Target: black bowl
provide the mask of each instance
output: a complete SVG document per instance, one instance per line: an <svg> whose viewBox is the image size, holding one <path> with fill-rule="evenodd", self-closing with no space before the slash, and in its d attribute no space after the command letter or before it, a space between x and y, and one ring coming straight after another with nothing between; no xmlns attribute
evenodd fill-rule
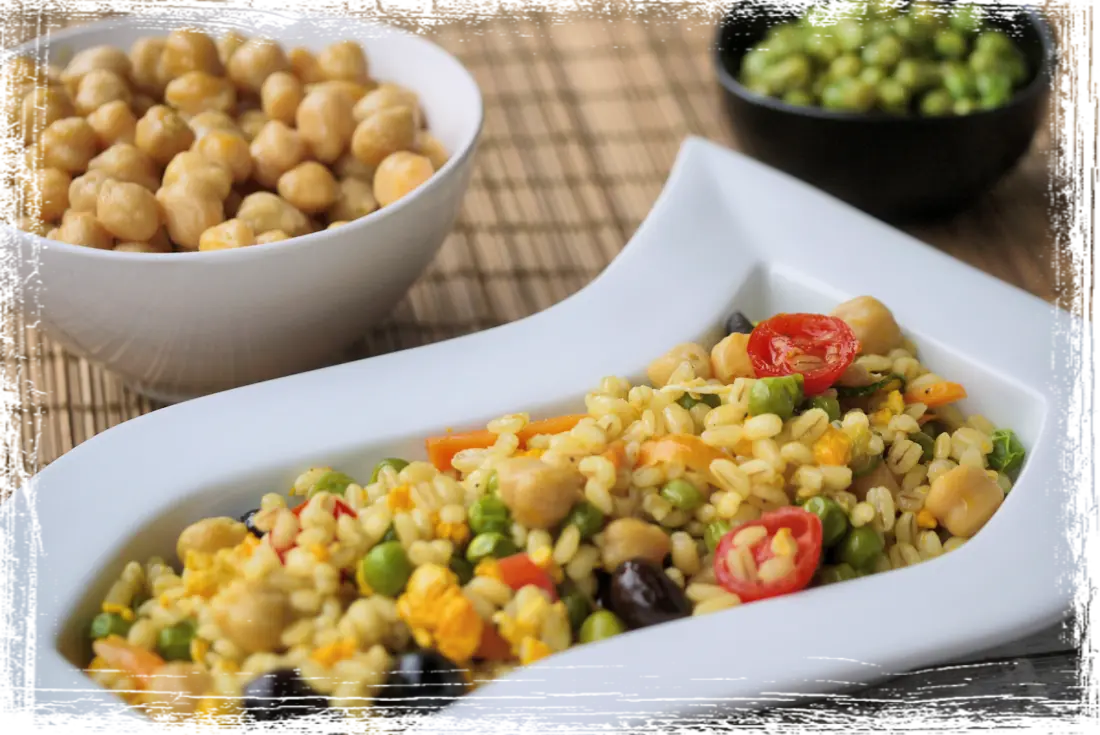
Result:
<svg viewBox="0 0 1100 735"><path fill-rule="evenodd" d="M879 113L846 113L792 105L753 93L738 81L742 57L776 24L796 18L797 10L741 1L720 20L714 59L728 118L743 152L797 177L877 217L897 222L948 216L958 212L992 189L1029 149L1050 91L1055 48L1048 23L1033 9L1023 8L991 18L989 22L1012 36L1026 57L1031 78L1006 106L965 116L931 117L902 117Z"/></svg>

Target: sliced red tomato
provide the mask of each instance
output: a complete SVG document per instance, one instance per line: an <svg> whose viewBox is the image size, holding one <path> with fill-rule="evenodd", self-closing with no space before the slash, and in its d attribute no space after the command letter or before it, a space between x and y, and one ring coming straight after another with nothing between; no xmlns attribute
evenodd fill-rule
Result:
<svg viewBox="0 0 1100 735"><path fill-rule="evenodd" d="M535 585L546 591L554 602L558 599L556 588L550 576L533 562L527 554L522 553L499 559L498 564L502 579L509 587L516 591L528 585Z"/></svg>
<svg viewBox="0 0 1100 735"><path fill-rule="evenodd" d="M357 512L351 508L342 501L336 499L334 510L334 515L337 520L343 515L347 515L357 519Z"/></svg>
<svg viewBox="0 0 1100 735"><path fill-rule="evenodd" d="M719 542L714 559L714 568L717 579L724 588L738 596L743 603L783 595L804 589L810 582L817 568L822 553L822 525L818 516L799 507L792 506L763 514L758 520L741 525L727 533ZM793 570L786 576L770 582L743 578L730 571L726 560L730 551L734 549L734 539L740 532L755 526L763 527L767 533L760 539L748 546L758 570L765 561L777 555L771 549L773 539L782 528L788 528L797 545Z"/></svg>
<svg viewBox="0 0 1100 735"><path fill-rule="evenodd" d="M803 390L806 396L817 395L830 388L849 366L859 352L860 344L849 326L841 319L827 315L797 313L793 314L779 314L758 324L750 335L747 345L747 350L757 377L777 377L801 373L804 379Z"/></svg>

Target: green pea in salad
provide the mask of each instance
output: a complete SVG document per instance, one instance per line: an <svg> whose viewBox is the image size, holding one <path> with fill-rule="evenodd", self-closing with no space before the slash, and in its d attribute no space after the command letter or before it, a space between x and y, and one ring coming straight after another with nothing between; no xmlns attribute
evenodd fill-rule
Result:
<svg viewBox="0 0 1100 735"><path fill-rule="evenodd" d="M742 58L740 81L753 92L800 106L811 106L836 111L866 113L874 111L898 115L940 116L963 115L1004 106L1031 76L1024 54L1006 33L987 24L980 4L916 2L907 4L882 0L877 2L831 3L813 7L797 20L777 25Z"/></svg>
<svg viewBox="0 0 1100 735"><path fill-rule="evenodd" d="M235 717L264 722L319 713L362 719L436 710L490 679L566 650L682 618L733 610L738 606L921 563L960 548L989 522L1011 489L1026 454L1015 433L958 407L967 390L925 366L887 307L867 295L840 305L830 315L781 313L757 323L735 312L716 344L681 343L652 361L642 382L606 376L584 397L583 412L534 420L525 412L501 416L475 432L446 430L426 439L423 458L381 458L368 476L352 476L331 467L308 468L288 490L265 493L244 516L202 518L179 534L174 561L157 558L127 563L89 624L89 676L154 717Z"/></svg>

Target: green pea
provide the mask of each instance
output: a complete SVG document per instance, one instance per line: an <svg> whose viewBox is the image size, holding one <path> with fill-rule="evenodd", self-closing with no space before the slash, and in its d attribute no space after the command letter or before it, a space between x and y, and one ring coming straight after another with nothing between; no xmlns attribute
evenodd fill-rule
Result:
<svg viewBox="0 0 1100 735"><path fill-rule="evenodd" d="M843 19L836 25L835 30L837 40L841 48L845 51L855 51L861 48L866 43L866 35L864 26L859 20L853 19Z"/></svg>
<svg viewBox="0 0 1100 735"><path fill-rule="evenodd" d="M564 522L566 526L572 525L577 527L583 541L589 539L600 531L603 527L605 520L604 513L587 501L581 501L572 507Z"/></svg>
<svg viewBox="0 0 1100 735"><path fill-rule="evenodd" d="M716 408L721 405L721 400L719 396L712 394L701 394L698 399L686 393L676 402L688 411L700 402L712 408ZM784 95L784 100L790 102L787 98L794 94L807 94L799 90L793 90ZM808 104L812 104L812 97L811 100Z"/></svg>
<svg viewBox="0 0 1100 735"><path fill-rule="evenodd" d="M1012 80L1007 73L986 73L977 75L975 80L978 93L983 107L987 109L1003 106L1011 99L1013 88Z"/></svg>
<svg viewBox="0 0 1100 735"><path fill-rule="evenodd" d="M900 39L892 35L885 35L863 48L862 59L865 65L892 68L900 61L904 53L904 47Z"/></svg>
<svg viewBox="0 0 1100 735"><path fill-rule="evenodd" d="M908 41L913 44L922 45L928 42L931 38L932 34L929 26L916 21L913 17L906 15L901 15L893 21L893 30L899 37Z"/></svg>
<svg viewBox="0 0 1100 735"><path fill-rule="evenodd" d="M867 24L866 29L866 35L869 40L879 40L891 34L893 30L891 21L884 19L876 19Z"/></svg>
<svg viewBox="0 0 1100 735"><path fill-rule="evenodd" d="M348 485L354 483L354 479L344 473L335 471L327 471L315 482L308 492L308 497L312 497L321 492L329 493L335 495L343 495Z"/></svg>
<svg viewBox="0 0 1100 735"><path fill-rule="evenodd" d="M413 567L402 545L398 541L377 544L360 560L360 569L365 580L374 592L389 597L396 597L404 587L412 573Z"/></svg>
<svg viewBox="0 0 1100 735"><path fill-rule="evenodd" d="M939 82L939 75L937 69L924 60L908 58L900 60L894 71L894 79L912 92L918 92L933 86Z"/></svg>
<svg viewBox="0 0 1100 735"><path fill-rule="evenodd" d="M811 79L812 67L809 58L802 54L793 54L777 62L765 70L761 76L761 80L766 83L777 93L783 93L806 86Z"/></svg>
<svg viewBox="0 0 1100 735"><path fill-rule="evenodd" d="M921 112L925 115L930 116L944 116L951 112L954 101L950 93L945 89L936 89L925 94L920 103Z"/></svg>
<svg viewBox="0 0 1100 735"><path fill-rule="evenodd" d="M395 472L399 472L406 467L409 463L403 459L397 458L387 458L380 461L375 467L372 472L370 480L371 483L376 482L382 469L386 467L391 467Z"/></svg>
<svg viewBox="0 0 1100 735"><path fill-rule="evenodd" d="M682 479L674 479L667 483L660 491L660 495L674 507L684 511L692 511L701 506L705 501L703 494L691 483Z"/></svg>
<svg viewBox="0 0 1100 735"><path fill-rule="evenodd" d="M1019 470L1022 465L1026 455L1025 449L1014 432L1009 429L999 429L992 434L993 451L988 455L988 462L991 468L995 469L1007 475L1013 474Z"/></svg>
<svg viewBox="0 0 1100 735"><path fill-rule="evenodd" d="M872 0L867 7L867 13L872 17L878 19L894 19L898 14L899 10L892 0Z"/></svg>
<svg viewBox="0 0 1100 735"><path fill-rule="evenodd" d="M486 491L488 495L495 497L499 495L499 478L497 473L494 469L489 476L486 483Z"/></svg>
<svg viewBox="0 0 1100 735"><path fill-rule="evenodd" d="M845 54L838 57L830 63L828 71L828 76L835 80L840 80L857 77L863 67L859 57L853 54Z"/></svg>
<svg viewBox="0 0 1100 735"><path fill-rule="evenodd" d="M967 52L967 45L965 37L956 31L949 29L945 29L937 32L934 37L933 42L936 53L945 58L952 59L958 59L964 57Z"/></svg>
<svg viewBox="0 0 1100 735"><path fill-rule="evenodd" d="M948 23L951 28L960 33L965 34L973 34L978 32L982 28L984 20L984 12L979 6L967 4L959 4L953 9L948 18Z"/></svg>
<svg viewBox="0 0 1100 735"><path fill-rule="evenodd" d="M158 633L156 647L161 657L167 661L191 661L190 645L195 636L195 623L188 619L171 626L164 628Z"/></svg>
<svg viewBox="0 0 1100 735"><path fill-rule="evenodd" d="M581 643L588 643L606 639L625 632L626 628L622 621L610 611L601 609L594 612L586 618L580 628L579 639Z"/></svg>
<svg viewBox="0 0 1100 735"><path fill-rule="evenodd" d="M827 415L830 422L839 420L841 417L840 403L836 398L827 396L816 396L808 400L807 409L817 408L823 410Z"/></svg>
<svg viewBox="0 0 1100 735"><path fill-rule="evenodd" d="M877 94L882 108L892 113L904 114L908 108L910 97L908 89L895 79L885 79L877 85ZM839 415L839 404L837 404L837 412Z"/></svg>
<svg viewBox="0 0 1100 735"><path fill-rule="evenodd" d="M878 557L884 549L884 542L875 531L867 526L852 528L841 542L838 548L840 561L848 564L855 570L871 571Z"/></svg>
<svg viewBox="0 0 1100 735"><path fill-rule="evenodd" d="M570 579L566 579L558 588L559 597L565 605L571 628L574 632L578 632L592 611L592 604L587 595Z"/></svg>
<svg viewBox="0 0 1100 735"><path fill-rule="evenodd" d="M942 82L944 87L951 95L953 99L958 100L973 97L976 93L975 76L966 65L955 62L948 62L942 66Z"/></svg>
<svg viewBox="0 0 1100 735"><path fill-rule="evenodd" d="M793 23L786 23L775 26L767 33L764 40L764 45L771 50L773 54L784 56L799 52L803 47L805 32L803 28Z"/></svg>
<svg viewBox="0 0 1100 735"><path fill-rule="evenodd" d="M832 584L853 579L860 575L848 564L843 563L836 565L823 566L818 574L820 583L824 585Z"/></svg>
<svg viewBox="0 0 1100 735"><path fill-rule="evenodd" d="M866 112L872 109L876 100L874 87L856 79L844 79L827 86L822 96L823 106L828 109L851 112Z"/></svg>
<svg viewBox="0 0 1100 735"><path fill-rule="evenodd" d="M770 52L759 48L748 51L742 59L741 70L744 79L755 79L760 77L763 73L771 64L772 56Z"/></svg>
<svg viewBox="0 0 1100 735"><path fill-rule="evenodd" d="M1012 81L1014 86L1022 85L1028 79L1029 73L1027 62L1021 53L1016 53L1004 61L1004 69Z"/></svg>
<svg viewBox="0 0 1100 735"><path fill-rule="evenodd" d="M972 114L979 109L979 104L977 101L970 99L962 99L954 101L952 108L953 115L964 116Z"/></svg>
<svg viewBox="0 0 1100 735"><path fill-rule="evenodd" d="M841 52L840 44L834 36L816 32L807 36L805 43L805 51L810 55L819 61L825 63L830 63L835 59L840 56Z"/></svg>
<svg viewBox="0 0 1100 735"><path fill-rule="evenodd" d="M480 498L469 507L468 514L469 525L474 534L489 532L506 533L511 527L511 521L508 507L497 496L487 495Z"/></svg>
<svg viewBox="0 0 1100 735"><path fill-rule="evenodd" d="M468 545L466 552L466 558L470 563L475 565L484 558L490 557L500 559L519 552L512 539L498 532L487 532L475 536Z"/></svg>
<svg viewBox="0 0 1100 735"><path fill-rule="evenodd" d="M704 543L709 553L713 553L721 539L724 536L731 530L731 524L727 521L715 521L710 523L705 527L704 534Z"/></svg>
<svg viewBox="0 0 1100 735"><path fill-rule="evenodd" d="M1015 45L1009 36L1001 30L987 30L980 33L975 40L974 48L976 52L986 52L997 55L1002 55L1006 56L1011 54L1017 50Z"/></svg>
<svg viewBox="0 0 1100 735"><path fill-rule="evenodd" d="M877 85L887 78L887 73L885 69L879 66L868 66L861 71L858 78L865 83L873 85Z"/></svg>
<svg viewBox="0 0 1100 735"><path fill-rule="evenodd" d="M133 623L124 620L122 616L115 613L101 613L94 617L90 626L89 636L93 639L101 639L113 635L125 637L128 633Z"/></svg>
<svg viewBox="0 0 1100 735"><path fill-rule="evenodd" d="M472 565L465 559L459 556L452 556L448 563L449 568L458 578L459 584L464 585L470 581L474 575L474 570Z"/></svg>
<svg viewBox="0 0 1100 735"><path fill-rule="evenodd" d="M938 10L938 3L927 0L922 0L911 4L908 15L915 23L932 28L937 28L943 25L944 18L942 13Z"/></svg>
<svg viewBox="0 0 1100 735"><path fill-rule="evenodd" d="M908 437L922 447L922 461L931 461L934 457L934 451L935 439L922 431L917 431ZM956 114L970 114L968 113L959 113L956 109Z"/></svg>
<svg viewBox="0 0 1100 735"><path fill-rule="evenodd" d="M753 384L749 396L749 413L754 416L772 413L777 415L784 420L792 418L795 407L802 401L802 374L797 375L757 379Z"/></svg>
<svg viewBox="0 0 1100 735"><path fill-rule="evenodd" d="M792 90L783 95L783 101L791 105L802 107L814 106L816 100L813 94L804 90Z"/></svg>
<svg viewBox="0 0 1100 735"><path fill-rule="evenodd" d="M847 532L849 527L848 516L840 505L833 500L823 496L816 496L811 498L803 505L804 509L818 516L822 524L822 542L824 547L828 548L833 546L842 539Z"/></svg>
<svg viewBox="0 0 1100 735"><path fill-rule="evenodd" d="M967 61L970 68L975 74L1006 73L1010 62L1003 57L993 52L979 50L971 54Z"/></svg>

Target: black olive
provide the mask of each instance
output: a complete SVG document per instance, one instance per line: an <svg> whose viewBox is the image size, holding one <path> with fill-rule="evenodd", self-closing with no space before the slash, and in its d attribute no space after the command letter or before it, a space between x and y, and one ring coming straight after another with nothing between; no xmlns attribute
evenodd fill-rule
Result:
<svg viewBox="0 0 1100 735"><path fill-rule="evenodd" d="M601 607L610 609L610 595L612 575L601 569L597 569L593 572L596 578L597 586L595 600Z"/></svg>
<svg viewBox="0 0 1100 735"><path fill-rule="evenodd" d="M613 573L609 593L609 608L632 630L690 616L693 608L682 590L665 574L661 567L648 560L639 558L623 562Z"/></svg>
<svg viewBox="0 0 1100 735"><path fill-rule="evenodd" d="M742 313L735 310L727 319L725 325L726 334L739 333L750 334L754 329L754 324Z"/></svg>
<svg viewBox="0 0 1100 735"><path fill-rule="evenodd" d="M264 533L254 525L254 518L260 511L260 509L253 509L241 516L239 520L246 526L247 530L257 537L263 537Z"/></svg>
<svg viewBox="0 0 1100 735"><path fill-rule="evenodd" d="M296 669L282 668L266 673L249 682L243 689L245 714L255 720L270 721L302 717L324 711L328 708L328 699L320 695L302 680Z"/></svg>
<svg viewBox="0 0 1100 735"><path fill-rule="evenodd" d="M390 709L385 714L398 715L414 712L426 713L442 709L464 694L468 683L462 670L451 660L434 650L424 649L400 656L391 670L375 699L375 704Z"/></svg>

